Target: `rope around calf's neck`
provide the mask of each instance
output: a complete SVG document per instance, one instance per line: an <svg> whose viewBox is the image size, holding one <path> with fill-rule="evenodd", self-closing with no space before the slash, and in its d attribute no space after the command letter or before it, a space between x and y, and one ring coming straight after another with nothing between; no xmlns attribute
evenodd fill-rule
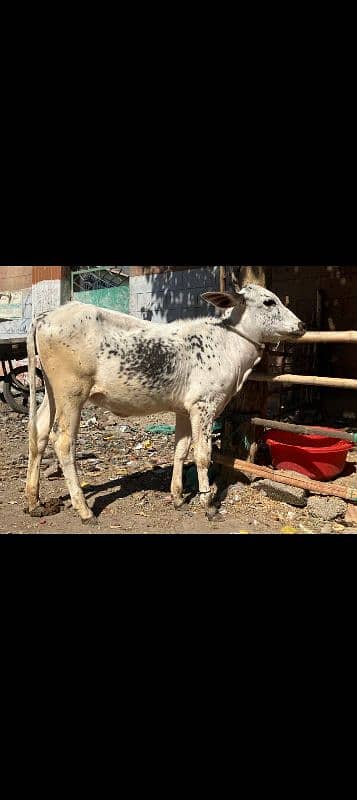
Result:
<svg viewBox="0 0 357 800"><path fill-rule="evenodd" d="M264 350L265 348L265 344L263 343L259 343L254 340L235 328L235 327L225 323L225 327L245 339L251 343L259 349Z"/></svg>

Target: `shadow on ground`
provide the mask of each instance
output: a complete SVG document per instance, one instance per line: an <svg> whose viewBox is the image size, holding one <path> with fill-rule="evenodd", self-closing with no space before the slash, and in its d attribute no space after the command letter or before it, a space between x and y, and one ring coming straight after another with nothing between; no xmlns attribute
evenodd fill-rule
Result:
<svg viewBox="0 0 357 800"><path fill-rule="evenodd" d="M119 476L115 479L106 481L100 484L88 484L83 489L87 502L95 498L92 508L94 514L97 519L105 509L126 497L148 491L160 492L165 495L170 496L170 491L172 472L172 467L161 471L153 470L140 471L127 476ZM196 469L194 463L185 465L184 472L184 487L185 501L182 508L185 509L198 495L198 486L194 479L192 481L192 471ZM216 479L217 483L217 493L214 504L218 509L226 497L230 484L219 482L217 472L213 469L210 475L211 482ZM63 502L69 501L69 494L61 496Z"/></svg>

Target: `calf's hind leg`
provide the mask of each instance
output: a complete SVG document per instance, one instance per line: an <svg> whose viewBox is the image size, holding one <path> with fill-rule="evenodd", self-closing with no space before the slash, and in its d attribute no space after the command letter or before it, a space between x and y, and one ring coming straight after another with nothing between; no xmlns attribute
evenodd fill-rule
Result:
<svg viewBox="0 0 357 800"><path fill-rule="evenodd" d="M53 422L55 411L51 392L47 390L45 397L33 421L30 419L29 434L29 455L26 486L25 491L30 513L34 511L39 505L39 493L40 471L43 454L47 446L51 427Z"/></svg>
<svg viewBox="0 0 357 800"><path fill-rule="evenodd" d="M76 440L80 423L81 411L85 401L78 403L78 398L67 398L66 402L62 402L62 404L56 408L56 416L51 435L52 441L67 484L70 495L73 508L78 512L81 518L84 523L92 519L94 515L87 503L80 485L75 460L75 454Z"/></svg>

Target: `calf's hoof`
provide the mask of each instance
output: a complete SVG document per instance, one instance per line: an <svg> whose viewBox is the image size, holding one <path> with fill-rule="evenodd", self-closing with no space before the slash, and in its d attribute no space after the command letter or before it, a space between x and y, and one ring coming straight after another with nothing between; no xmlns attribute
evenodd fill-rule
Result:
<svg viewBox="0 0 357 800"><path fill-rule="evenodd" d="M174 497L173 499L173 503L175 510L181 510L185 503L185 498L181 497Z"/></svg>
<svg viewBox="0 0 357 800"><path fill-rule="evenodd" d="M217 507L212 505L206 511L206 515L207 517L210 521L214 519L218 512L218 508Z"/></svg>
<svg viewBox="0 0 357 800"><path fill-rule="evenodd" d="M98 523L98 521L96 517L92 514L91 516L85 518L81 518L82 524L85 525L91 525L89 524L97 525Z"/></svg>

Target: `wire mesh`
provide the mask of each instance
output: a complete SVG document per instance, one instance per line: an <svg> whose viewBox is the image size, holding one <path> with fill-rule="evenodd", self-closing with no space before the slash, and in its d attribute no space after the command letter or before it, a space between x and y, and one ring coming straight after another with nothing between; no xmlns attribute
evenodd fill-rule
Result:
<svg viewBox="0 0 357 800"><path fill-rule="evenodd" d="M130 267L118 266L103 266L93 267L89 266L78 269L72 272L72 293L106 289L119 286L127 282L130 269Z"/></svg>

